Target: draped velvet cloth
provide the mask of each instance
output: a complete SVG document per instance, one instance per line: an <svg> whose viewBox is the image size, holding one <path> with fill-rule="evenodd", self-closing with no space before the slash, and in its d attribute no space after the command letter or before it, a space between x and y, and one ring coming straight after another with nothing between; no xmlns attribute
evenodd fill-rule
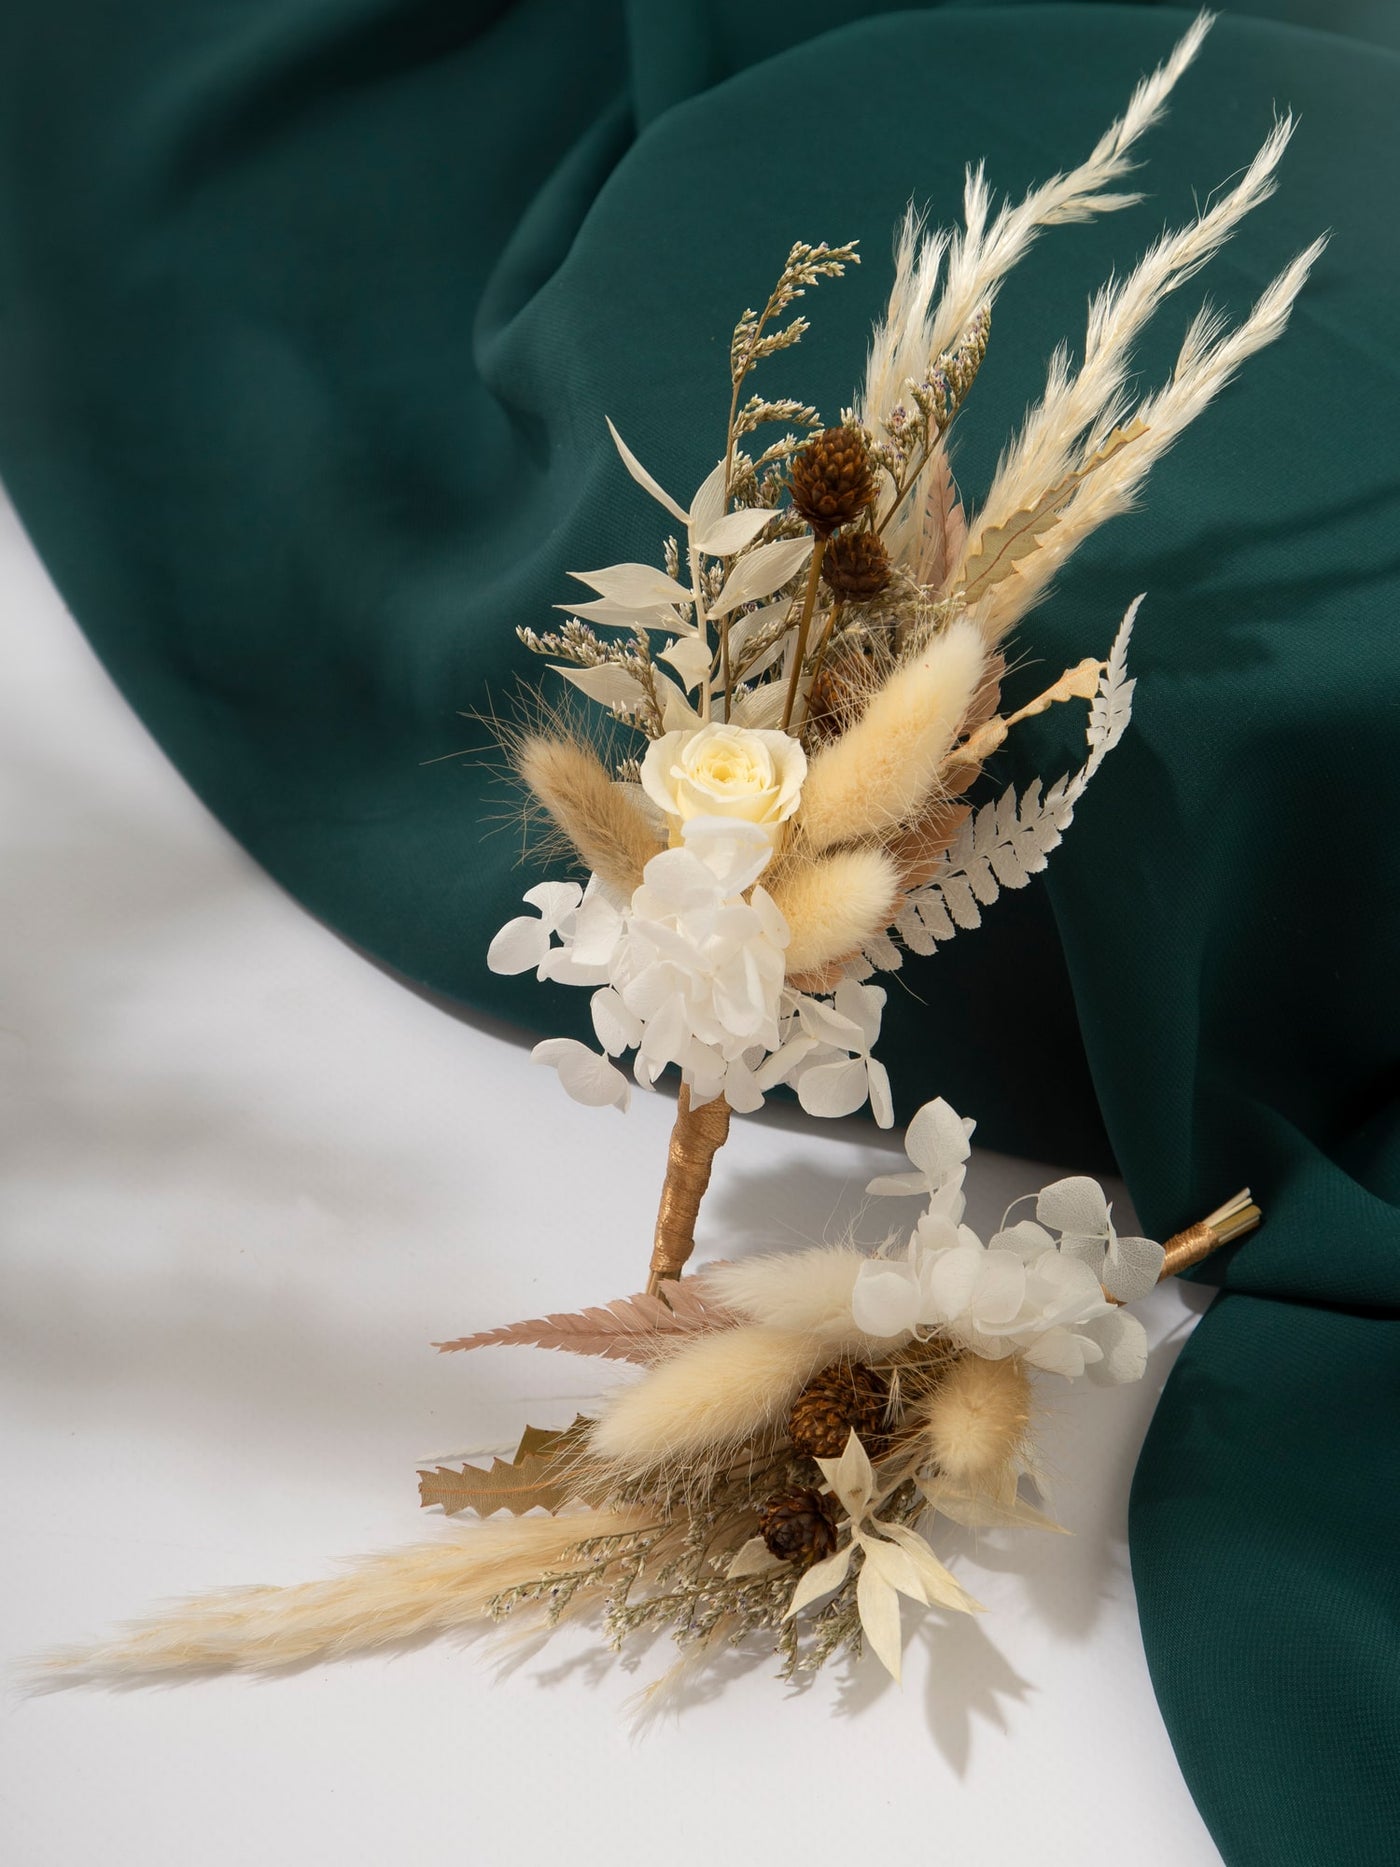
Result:
<svg viewBox="0 0 1400 1867"><path fill-rule="evenodd" d="M1081 157L1188 17L1157 6L886 7L869 0L128 0L10 1L0 22L0 471L40 553L113 676L188 782L286 889L385 965L471 1009L552 1033L581 1032L585 995L487 974L485 947L529 881L476 716L537 675L512 630L546 626L573 569L656 552L659 514L621 472L603 418L683 497L722 445L728 332L743 305L761 300L793 239L862 239L866 265L809 300L813 332L763 378L836 414L853 389L866 329L888 286L888 235L910 196L951 218L969 158L1011 192ZM1047 236L998 301L989 358L959 427L956 472L973 496L1092 288L1251 157L1278 102L1302 115L1280 190L1210 270L1210 292L1234 314L1322 227L1334 238L1284 342L1260 357L1155 473L1146 510L1103 531L1023 628L1012 699L1107 641L1139 589L1137 717L1044 879L893 987L883 1044L902 1114L937 1092L978 1116L986 1143L1087 1168L1117 1160L1149 1231L1165 1236L1249 1180L1268 1213L1266 1228L1203 1273L1222 1288L1169 1380L1134 1482L1131 1549L1152 1676L1185 1774L1227 1861L1261 1867L1391 1861L1400 1831L1400 984L1400 754L1400 283L1395 228L1400 8L1261 0L1223 18L1145 151L1144 206ZM1075 758L1072 730L1047 719L1019 732L999 776L1053 775ZM1145 382L1164 372L1201 290L1187 289L1141 354Z"/></svg>

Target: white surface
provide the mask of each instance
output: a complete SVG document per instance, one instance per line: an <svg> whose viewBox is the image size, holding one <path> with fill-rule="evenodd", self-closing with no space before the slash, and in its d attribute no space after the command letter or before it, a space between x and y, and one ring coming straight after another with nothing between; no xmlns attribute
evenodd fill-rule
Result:
<svg viewBox="0 0 1400 1867"><path fill-rule="evenodd" d="M627 1292L640 1284L671 1111L665 1099L638 1096L629 1115L576 1108L519 1044L451 1017L383 976L280 894L193 800L113 692L6 513L0 516L0 995L4 1172L0 1642L7 1656L88 1637L172 1594L324 1574L336 1557L451 1532L416 1510L415 1463L500 1443L524 1422L560 1423L591 1390L595 1363L518 1351L437 1357L432 1339ZM1142 1310L1155 1346L1146 1382L1132 1389L1047 1384L1046 1450L1068 1539L1004 1533L941 1543L990 1614L913 1632L902 1692L867 1665L791 1694L761 1655L638 1743L627 1735L625 1701L668 1657L659 1647L630 1675L574 1634L500 1676L483 1651L441 1644L261 1682L225 1679L119 1694L80 1692L0 1703L0 1855L11 1867L361 1864L611 1862L848 1858L898 1839L916 1860L1168 1867L1218 1862L1174 1762L1145 1670L1124 1543L1128 1482L1153 1403L1203 1294L1168 1285ZM864 1180L897 1161L871 1128L781 1117L736 1121L703 1221L712 1255L819 1235L859 1214ZM974 1223L1049 1176L1032 1165L981 1155L971 1178ZM863 1228L878 1237L892 1202L878 1202Z"/></svg>

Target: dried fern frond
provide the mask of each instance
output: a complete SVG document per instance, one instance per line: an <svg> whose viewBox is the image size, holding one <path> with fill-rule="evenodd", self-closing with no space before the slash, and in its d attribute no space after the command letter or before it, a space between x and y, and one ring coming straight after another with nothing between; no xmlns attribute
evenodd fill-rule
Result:
<svg viewBox="0 0 1400 1867"><path fill-rule="evenodd" d="M612 779L593 749L568 736L523 736L512 748L513 763L523 782L569 841L584 866L627 897L640 885L645 864L665 846L631 790Z"/></svg>

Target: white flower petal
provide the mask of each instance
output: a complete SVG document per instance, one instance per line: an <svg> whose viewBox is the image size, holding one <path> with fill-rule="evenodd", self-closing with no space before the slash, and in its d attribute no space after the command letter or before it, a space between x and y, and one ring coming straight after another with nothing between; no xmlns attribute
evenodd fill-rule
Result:
<svg viewBox="0 0 1400 1867"><path fill-rule="evenodd" d="M606 1059L576 1040L560 1038L546 1040L536 1045L531 1053L532 1061L550 1066L557 1070L562 1085L572 1098L588 1106L615 1106L625 1112L630 1101L630 1087L625 1076Z"/></svg>
<svg viewBox="0 0 1400 1867"><path fill-rule="evenodd" d="M593 993L590 1008L595 1033L605 1052L611 1056L617 1056L640 1043L643 1032L642 1022L628 1008L619 994L610 986Z"/></svg>
<svg viewBox="0 0 1400 1867"><path fill-rule="evenodd" d="M1023 1220L994 1234L989 1241L989 1248L1018 1252L1026 1260L1037 1258L1045 1252L1055 1248L1054 1240L1050 1233L1033 1221Z"/></svg>
<svg viewBox="0 0 1400 1867"><path fill-rule="evenodd" d="M888 1075L884 1065L877 1059L870 1057L866 1059L869 1088L869 1096L872 1114L878 1126L883 1129L893 1128L894 1116L892 1096Z"/></svg>
<svg viewBox="0 0 1400 1867"><path fill-rule="evenodd" d="M846 1445L838 1460L817 1459L817 1464L825 1480L831 1486L853 1523L858 1523L864 1515L874 1491L874 1474L866 1451L857 1433L852 1428L848 1434Z"/></svg>
<svg viewBox="0 0 1400 1867"><path fill-rule="evenodd" d="M1146 1332L1139 1318L1125 1310L1119 1309L1085 1326L1085 1333L1089 1334L1102 1350L1103 1360L1090 1365L1087 1370L1090 1380L1101 1385L1127 1384L1141 1379L1146 1370L1148 1350Z"/></svg>
<svg viewBox="0 0 1400 1867"><path fill-rule="evenodd" d="M518 974L539 967L550 950L549 930L540 918L533 916L519 916L506 923L493 938L487 951L487 965L492 972L504 975Z"/></svg>
<svg viewBox="0 0 1400 1867"><path fill-rule="evenodd" d="M908 1267L873 1258L860 1266L852 1289L851 1314L857 1328L875 1338L891 1338L910 1332L919 1321L920 1291L917 1280Z"/></svg>
<svg viewBox="0 0 1400 1867"><path fill-rule="evenodd" d="M917 1171L877 1176L868 1183L865 1190L868 1194L880 1196L911 1196L924 1194L928 1190L926 1177Z"/></svg>
<svg viewBox="0 0 1400 1867"><path fill-rule="evenodd" d="M975 1124L963 1120L942 1097L923 1105L912 1118L905 1136L905 1149L909 1158L923 1174L930 1191L970 1157L970 1137Z"/></svg>
<svg viewBox="0 0 1400 1867"><path fill-rule="evenodd" d="M1110 1246L1103 1265L1101 1280L1108 1293L1120 1302L1131 1302L1147 1294L1159 1281L1165 1257L1164 1247L1154 1241L1138 1237L1117 1237Z"/></svg>
<svg viewBox="0 0 1400 1867"><path fill-rule="evenodd" d="M1036 1216L1040 1223L1057 1232L1106 1236L1108 1224L1108 1202L1101 1186L1091 1178L1071 1175L1043 1188L1037 1197Z"/></svg>
<svg viewBox="0 0 1400 1867"><path fill-rule="evenodd" d="M868 1082L864 1063L857 1058L844 1063L820 1064L804 1068L796 1083L799 1101L804 1110L814 1116L830 1120L855 1113L867 1100Z"/></svg>

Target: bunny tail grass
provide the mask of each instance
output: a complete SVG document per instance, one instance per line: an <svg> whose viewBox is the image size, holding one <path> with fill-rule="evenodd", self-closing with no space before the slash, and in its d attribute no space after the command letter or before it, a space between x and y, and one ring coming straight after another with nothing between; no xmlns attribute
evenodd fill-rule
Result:
<svg viewBox="0 0 1400 1867"><path fill-rule="evenodd" d="M942 766L972 700L982 685L989 652L977 626L960 618L900 665L872 698L859 721L815 757L809 767L797 820L806 848L815 855L838 843L885 835L917 818L938 787Z"/></svg>
<svg viewBox="0 0 1400 1867"><path fill-rule="evenodd" d="M114 1641L86 1648L65 1648L36 1656L28 1670L28 1684L39 1691L70 1685L136 1683L185 1673L270 1672L314 1661L390 1647L486 1621L488 1604L502 1591L568 1567L568 1552L583 1540L626 1532L645 1522L643 1514L611 1510L479 1525L455 1537L366 1558L337 1578L288 1587L256 1587L225 1591L176 1604L165 1614L134 1623Z"/></svg>
<svg viewBox="0 0 1400 1867"><path fill-rule="evenodd" d="M839 1345L806 1331L745 1324L702 1336L665 1357L642 1379L610 1396L590 1435L589 1452L624 1480L734 1448L783 1417L804 1384L839 1353Z"/></svg>
<svg viewBox="0 0 1400 1867"><path fill-rule="evenodd" d="M834 962L847 959L891 923L900 895L900 872L892 858L879 849L863 848L837 851L813 861L794 860L773 882L768 890L791 930L784 961L790 978L817 973Z"/></svg>
<svg viewBox="0 0 1400 1867"><path fill-rule="evenodd" d="M512 755L522 781L571 843L584 866L627 897L640 885L645 864L665 846L628 788L613 780L592 749L568 737L534 735L521 738Z"/></svg>

